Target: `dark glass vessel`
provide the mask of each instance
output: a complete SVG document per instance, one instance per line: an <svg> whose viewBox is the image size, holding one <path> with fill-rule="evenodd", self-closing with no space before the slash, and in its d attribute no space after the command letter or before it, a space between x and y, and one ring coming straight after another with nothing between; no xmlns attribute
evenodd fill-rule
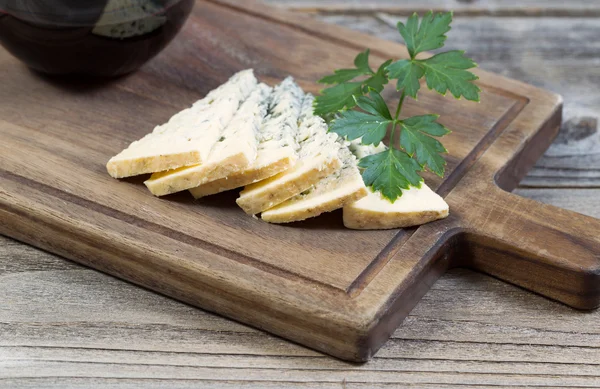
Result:
<svg viewBox="0 0 600 389"><path fill-rule="evenodd" d="M161 51L178 33L191 11L195 0L0 0L0 43L11 53L33 69L50 74L79 74L99 76L117 76L134 71Z"/></svg>

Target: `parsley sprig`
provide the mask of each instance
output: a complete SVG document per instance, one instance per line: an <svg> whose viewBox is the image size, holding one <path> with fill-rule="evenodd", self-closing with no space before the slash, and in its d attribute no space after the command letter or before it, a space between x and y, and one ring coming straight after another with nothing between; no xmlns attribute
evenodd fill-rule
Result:
<svg viewBox="0 0 600 389"><path fill-rule="evenodd" d="M457 99L462 98L473 101L479 101L480 88L472 82L479 78L468 70L478 65L461 51L455 50L439 53L428 58L416 58L422 52L442 48L446 40L446 34L451 28L452 12L434 14L430 11L419 21L418 14L413 14L405 24L399 22L397 26L408 50L409 58L395 61L387 60L375 72L369 65L369 50L359 53L354 60L355 68L334 70L334 74L322 78L319 82L331 86L321 91L321 95L315 99L314 113L331 120L330 130L349 140L361 139L363 145L378 145L389 133L390 145L385 151L362 158L359 162L365 184L393 202L402 195L402 191L412 186L420 187L423 180L419 173L428 170L443 178L446 162L442 155L448 152L438 139L451 132L437 121L439 115L429 114L400 119L400 115L406 96L416 100L423 77L428 88L444 95L449 91ZM393 116L380 93L391 80L395 80L400 99ZM400 132L398 145L394 144L396 130Z"/></svg>
<svg viewBox="0 0 600 389"><path fill-rule="evenodd" d="M371 90L381 92L389 81L386 68L392 63L392 60L386 61L375 72L369 65L369 60L370 50L368 49L357 55L354 61L355 68L334 70L334 74L322 78L318 82L323 84L336 85L323 90L318 102L315 106L315 115L326 115L340 111L340 110L353 108L356 105L355 98L361 96ZM351 81L358 77L363 77L363 81Z"/></svg>

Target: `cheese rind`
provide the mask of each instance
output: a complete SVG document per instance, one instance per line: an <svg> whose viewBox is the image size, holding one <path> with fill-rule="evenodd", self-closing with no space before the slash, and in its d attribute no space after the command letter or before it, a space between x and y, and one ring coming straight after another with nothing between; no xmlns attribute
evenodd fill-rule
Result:
<svg viewBox="0 0 600 389"><path fill-rule="evenodd" d="M423 183L421 188L412 187L408 190L404 190L402 196L393 203L382 197L380 193L369 190L366 197L344 207L343 212L343 220L346 228L367 230L372 229L391 229L408 227L420 225L444 218L449 215L449 208L443 199Z"/></svg>
<svg viewBox="0 0 600 389"><path fill-rule="evenodd" d="M255 215L273 207L296 195L311 187L316 182L341 168L341 162L337 159L329 159L321 156L316 158L309 162L297 163L294 167L265 180L258 182L261 186L254 187L255 184L249 185L240 193L240 197L236 200L237 204L249 215Z"/></svg>
<svg viewBox="0 0 600 389"><path fill-rule="evenodd" d="M285 223L299 221L341 208L346 204L357 201L367 195L367 190L357 166L357 160L347 147L343 146L339 151L340 159L343 164L341 169L321 180L313 187L268 210L262 212L261 217L264 221L272 223Z"/></svg>
<svg viewBox="0 0 600 389"><path fill-rule="evenodd" d="M290 148L286 150L282 150L281 158L275 160L272 155L268 162L261 167L252 167L248 169L242 174L234 174L208 183L195 188L190 189L190 193L197 199L237 188L266 179L288 169L295 164L297 158L294 149Z"/></svg>
<svg viewBox="0 0 600 389"><path fill-rule="evenodd" d="M165 124L155 127L153 132L132 143L124 150L109 160L107 164L107 171L113 178L118 178L169 170L201 163L207 159L213 146L219 138L220 134L243 102L257 86L257 81L251 69L236 73L229 81L212 91L203 99L197 102L190 108L184 110L175 115Z"/></svg>
<svg viewBox="0 0 600 389"><path fill-rule="evenodd" d="M196 187L244 169L256 159L257 153L257 133L266 115L272 89L264 84L260 84L242 105L226 128L213 148L209 157L204 163L180 168L170 171L155 173L144 183L155 196L161 196L174 193Z"/></svg>
<svg viewBox="0 0 600 389"><path fill-rule="evenodd" d="M189 190L196 199L251 184L268 178L292 167L297 161L296 149L298 146L295 139L298 132L298 124L304 93L291 77L288 77L274 89L268 115L258 133L258 148L256 160L246 169Z"/></svg>
<svg viewBox="0 0 600 389"><path fill-rule="evenodd" d="M315 97L307 94L304 100L300 117L300 124L296 138L298 145L298 162L291 168L265 180L246 186L236 201L239 206L248 214L257 214L285 201L290 198L305 191L324 178L342 167L338 152L341 146L337 141L337 134L329 133L327 125L320 117L314 115L312 105Z"/></svg>
<svg viewBox="0 0 600 389"><path fill-rule="evenodd" d="M421 188L412 187L407 190L403 190L403 195L393 203L382 196L380 192L374 192L369 188L367 196L353 203L344 206L343 211L344 225L348 228L365 230L401 228L420 225L447 217L449 213L449 206L442 198L423 183ZM351 150L359 158L383 151L387 148L381 143L379 147L360 145L360 140L352 142Z"/></svg>

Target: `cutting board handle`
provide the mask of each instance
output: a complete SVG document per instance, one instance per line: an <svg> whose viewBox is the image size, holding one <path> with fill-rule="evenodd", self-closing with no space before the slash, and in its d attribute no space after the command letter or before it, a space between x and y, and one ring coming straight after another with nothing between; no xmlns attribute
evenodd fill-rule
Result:
<svg viewBox="0 0 600 389"><path fill-rule="evenodd" d="M536 292L579 309L593 309L600 306L600 219L594 218L522 197L497 188L497 193L494 193L494 211L480 224L468 229L463 240L463 250L468 254L463 259L465 265Z"/></svg>

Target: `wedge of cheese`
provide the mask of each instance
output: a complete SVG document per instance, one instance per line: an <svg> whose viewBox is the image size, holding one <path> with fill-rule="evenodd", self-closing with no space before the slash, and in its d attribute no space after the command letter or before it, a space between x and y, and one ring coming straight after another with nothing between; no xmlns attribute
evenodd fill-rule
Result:
<svg viewBox="0 0 600 389"><path fill-rule="evenodd" d="M227 127L222 131L207 160L201 164L183 167L163 172L155 173L144 183L155 196L161 196L174 193L196 187L246 169L257 158L258 134L259 130L266 116L272 90L267 84L260 84L240 107Z"/></svg>
<svg viewBox="0 0 600 389"><path fill-rule="evenodd" d="M270 106L268 115L259 131L258 140L259 140L257 158L248 168L190 190L195 199L248 185L268 178L289 168L297 162L297 143L295 138L298 132L298 124L304 93L290 76L275 88Z"/></svg>
<svg viewBox="0 0 600 389"><path fill-rule="evenodd" d="M341 145L337 140L337 134L329 133L327 125L320 117L313 115L313 106L314 96L307 94L304 100L300 117L300 125L296 139L298 143L298 162L291 168L265 180L246 186L236 201L239 206L247 213L252 215L260 213L297 195L310 188L322 179L340 169L342 164L338 154Z"/></svg>
<svg viewBox="0 0 600 389"><path fill-rule="evenodd" d="M393 203L382 196L380 192L374 192L369 188L367 196L353 203L344 206L343 211L344 224L347 228L356 229L390 229L414 226L445 218L449 215L449 206L442 198L423 183L421 188L412 187L408 190L404 190L402 196ZM378 147L361 145L360 140L352 142L351 148L357 159L383 151L387 148L382 143Z"/></svg>
<svg viewBox="0 0 600 389"><path fill-rule="evenodd" d="M343 164L341 169L321 180L313 187L270 209L261 213L261 219L271 223L285 223L299 221L341 208L345 205L356 201L368 195L367 191L357 165L357 160L345 144L338 152Z"/></svg>
<svg viewBox="0 0 600 389"><path fill-rule="evenodd" d="M153 132L134 142L127 148L107 162L107 170L112 177L119 178L168 170L201 163L207 160L213 146L219 138L222 131L230 121L242 102L247 99L251 92L257 88L257 81L251 69L237 73L227 82L211 92L203 99L197 102L193 106L178 113L166 123L155 128Z"/></svg>

